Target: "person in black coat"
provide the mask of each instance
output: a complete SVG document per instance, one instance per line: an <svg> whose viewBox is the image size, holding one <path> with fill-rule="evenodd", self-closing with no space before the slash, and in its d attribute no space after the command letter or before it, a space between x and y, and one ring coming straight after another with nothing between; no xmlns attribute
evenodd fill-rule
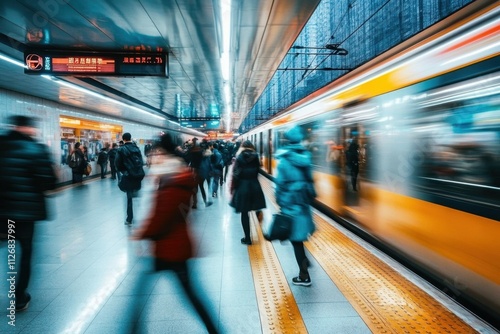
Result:
<svg viewBox="0 0 500 334"><path fill-rule="evenodd" d="M73 151L68 157L67 163L72 170L72 183L74 184L83 182L83 175L87 165L87 160L83 151L83 147L80 142L76 142Z"/></svg>
<svg viewBox="0 0 500 334"><path fill-rule="evenodd" d="M115 163L115 161L118 149L118 144L114 143L113 143L112 148L109 152L108 155L111 172L111 179L114 180L116 179L117 173Z"/></svg>
<svg viewBox="0 0 500 334"><path fill-rule="evenodd" d="M13 268L9 267L9 271L18 273L13 275L17 279L15 293L15 310L20 311L27 309L31 298L27 291L31 270L32 246L35 229L35 221L45 220L48 216L45 196L45 192L55 188L56 182L56 177L48 148L34 139L36 135L35 119L24 116L13 116L11 122L13 129L1 140L0 159L3 165L0 175L0 214L2 221L2 234L7 237L9 245L16 243L16 254L20 254ZM22 251L17 250L20 245Z"/></svg>
<svg viewBox="0 0 500 334"><path fill-rule="evenodd" d="M251 245L249 217L248 212L256 210L260 210L266 207L265 198L260 184L258 180L258 175L260 167L260 160L255 148L251 142L247 140L242 143L240 149L237 154L234 166L233 171L230 189L232 196L230 203L237 213L241 213L241 221L245 237L241 239L241 244Z"/></svg>

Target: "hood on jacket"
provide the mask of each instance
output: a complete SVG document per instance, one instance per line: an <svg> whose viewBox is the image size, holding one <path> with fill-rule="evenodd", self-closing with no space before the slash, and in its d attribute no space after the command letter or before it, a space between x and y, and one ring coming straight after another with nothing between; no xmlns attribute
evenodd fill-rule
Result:
<svg viewBox="0 0 500 334"><path fill-rule="evenodd" d="M292 127L292 128L285 132L284 136L288 141L289 139L290 144L296 144L301 142L304 138L304 136L301 127L297 126Z"/></svg>
<svg viewBox="0 0 500 334"><path fill-rule="evenodd" d="M254 160L257 160L258 158L258 153L255 151L251 149L247 148L243 148L243 150L241 150L237 156L237 160L244 161L242 162L248 163Z"/></svg>

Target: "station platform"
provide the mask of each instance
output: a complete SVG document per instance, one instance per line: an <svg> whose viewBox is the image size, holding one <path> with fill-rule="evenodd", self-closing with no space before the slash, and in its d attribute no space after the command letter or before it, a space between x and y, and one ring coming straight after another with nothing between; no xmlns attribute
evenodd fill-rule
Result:
<svg viewBox="0 0 500 334"><path fill-rule="evenodd" d="M292 247L288 242L268 242L262 238L261 225L255 215L251 214L252 246L240 244L243 233L239 217L229 205L229 191L225 183L211 206L191 210L188 217L195 243L197 256L191 260L192 279L220 333L308 333L313 334L336 333L497 333L493 329L431 286L318 212L313 214L318 229L306 246L311 265L310 272L312 283L310 287L292 285L292 278L298 274ZM148 177L144 180L140 196L134 199L134 226L125 225L126 196L118 188L116 182L108 178L86 180L82 186L69 186L58 189L50 198L53 220L37 223L34 248L33 270L29 288L32 300L26 311L16 313L14 326L9 325L6 316L0 323L0 333L184 333L206 333L205 328L171 272L153 273L148 241L130 241L129 235L149 213L155 184ZM269 219L277 209L273 194L273 185L267 178L259 177L268 201L263 220ZM0 249L0 256L7 259L7 247L4 241ZM6 311L7 301L2 297L2 310ZM7 291L6 282L2 279L2 291Z"/></svg>

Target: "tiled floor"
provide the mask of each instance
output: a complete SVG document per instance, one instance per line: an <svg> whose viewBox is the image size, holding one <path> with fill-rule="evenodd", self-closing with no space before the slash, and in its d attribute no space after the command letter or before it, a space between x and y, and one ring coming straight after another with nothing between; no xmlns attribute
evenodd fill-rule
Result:
<svg viewBox="0 0 500 334"><path fill-rule="evenodd" d="M60 191L50 197L53 220L37 223L32 276L29 289L33 299L28 310L16 314L15 327L8 325L6 317L0 323L0 333L206 333L205 328L180 288L174 274L170 272L152 273L147 242L129 241L130 228L124 225L125 211L125 194L119 191L115 182L108 178L88 181L85 185ZM228 204L225 184L213 206L192 210L189 217L198 256L191 261L192 280L221 333L262 333L261 324L247 247L239 243L242 233L240 218ZM309 333L335 333L370 333L365 324L321 268L314 264L310 271L315 283L309 288L290 286L294 295ZM152 183L145 179L140 197L134 199L135 221L138 225L149 211L151 202ZM296 275L296 266L291 245L278 244L275 248L286 276L290 278ZM3 242L0 252L1 257L6 258L6 246ZM7 291L6 281L2 279L1 291ZM2 309L6 310L7 300L2 297Z"/></svg>
<svg viewBox="0 0 500 334"><path fill-rule="evenodd" d="M63 188L49 198L53 220L37 223L34 249L33 272L29 288L32 298L29 309L15 314L15 326L9 325L9 318L5 316L8 304L7 261L0 261L0 307L3 311L0 323L0 333L27 333L34 334L53 333L84 334L167 333L192 334L207 333L204 325L184 294L176 277L172 272L153 273L148 241L130 241L129 235L132 228L124 225L126 197L117 187L116 182L109 179L87 180L83 186ZM247 247L240 243L242 232L240 218L228 204L229 195L225 184L212 206L192 210L188 217L196 247L196 257L190 261L191 279L220 333L235 334L282 333L268 328L258 311L262 304L262 291L257 291L254 284L252 260ZM291 285L291 278L298 274L291 244L274 242L272 246L299 311L308 334L363 334L372 332L313 256L309 256L312 265L310 271L313 284L310 288ZM139 225L151 208L153 184L147 177L139 197L134 199L135 225ZM7 244L3 241L0 245L0 258L7 259ZM275 210L268 197L268 208L263 213L268 219ZM272 185L265 183L265 189L272 191Z"/></svg>
<svg viewBox="0 0 500 334"><path fill-rule="evenodd" d="M0 333L124 333L133 331L133 322L138 321L137 333L205 333L204 326L183 294L174 274L168 272L152 273L147 242L137 242L128 240L130 228L124 225L125 196L110 178L103 180L93 180L80 187L66 189L51 196L50 201L53 220L37 223L33 264L33 272L29 288L32 298L29 309L16 314L15 327L8 325L5 315L0 323ZM238 217L228 205L222 189L213 206L206 208L201 206L190 215L191 226L196 240L197 257L191 261L192 278L208 309L223 333L256 333L261 331L247 250L239 241L242 234ZM145 180L140 198L134 199L135 221L138 225L148 212L151 202L152 185ZM0 256L7 259L6 242L1 245ZM2 280L1 289L3 297L7 294L6 280ZM1 308L6 310L8 300L2 297Z"/></svg>

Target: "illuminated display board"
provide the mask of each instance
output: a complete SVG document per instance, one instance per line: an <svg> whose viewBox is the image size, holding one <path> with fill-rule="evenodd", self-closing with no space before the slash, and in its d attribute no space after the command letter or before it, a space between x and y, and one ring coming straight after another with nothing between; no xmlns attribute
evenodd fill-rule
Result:
<svg viewBox="0 0 500 334"><path fill-rule="evenodd" d="M220 120L213 120L185 119L180 119L179 122L182 127L198 129L210 129L215 130L219 129L220 125Z"/></svg>
<svg viewBox="0 0 500 334"><path fill-rule="evenodd" d="M164 76L168 77L168 59L166 54L160 53L92 53L72 52L29 50L24 53L26 67L25 74L64 76L64 75L111 76Z"/></svg>

